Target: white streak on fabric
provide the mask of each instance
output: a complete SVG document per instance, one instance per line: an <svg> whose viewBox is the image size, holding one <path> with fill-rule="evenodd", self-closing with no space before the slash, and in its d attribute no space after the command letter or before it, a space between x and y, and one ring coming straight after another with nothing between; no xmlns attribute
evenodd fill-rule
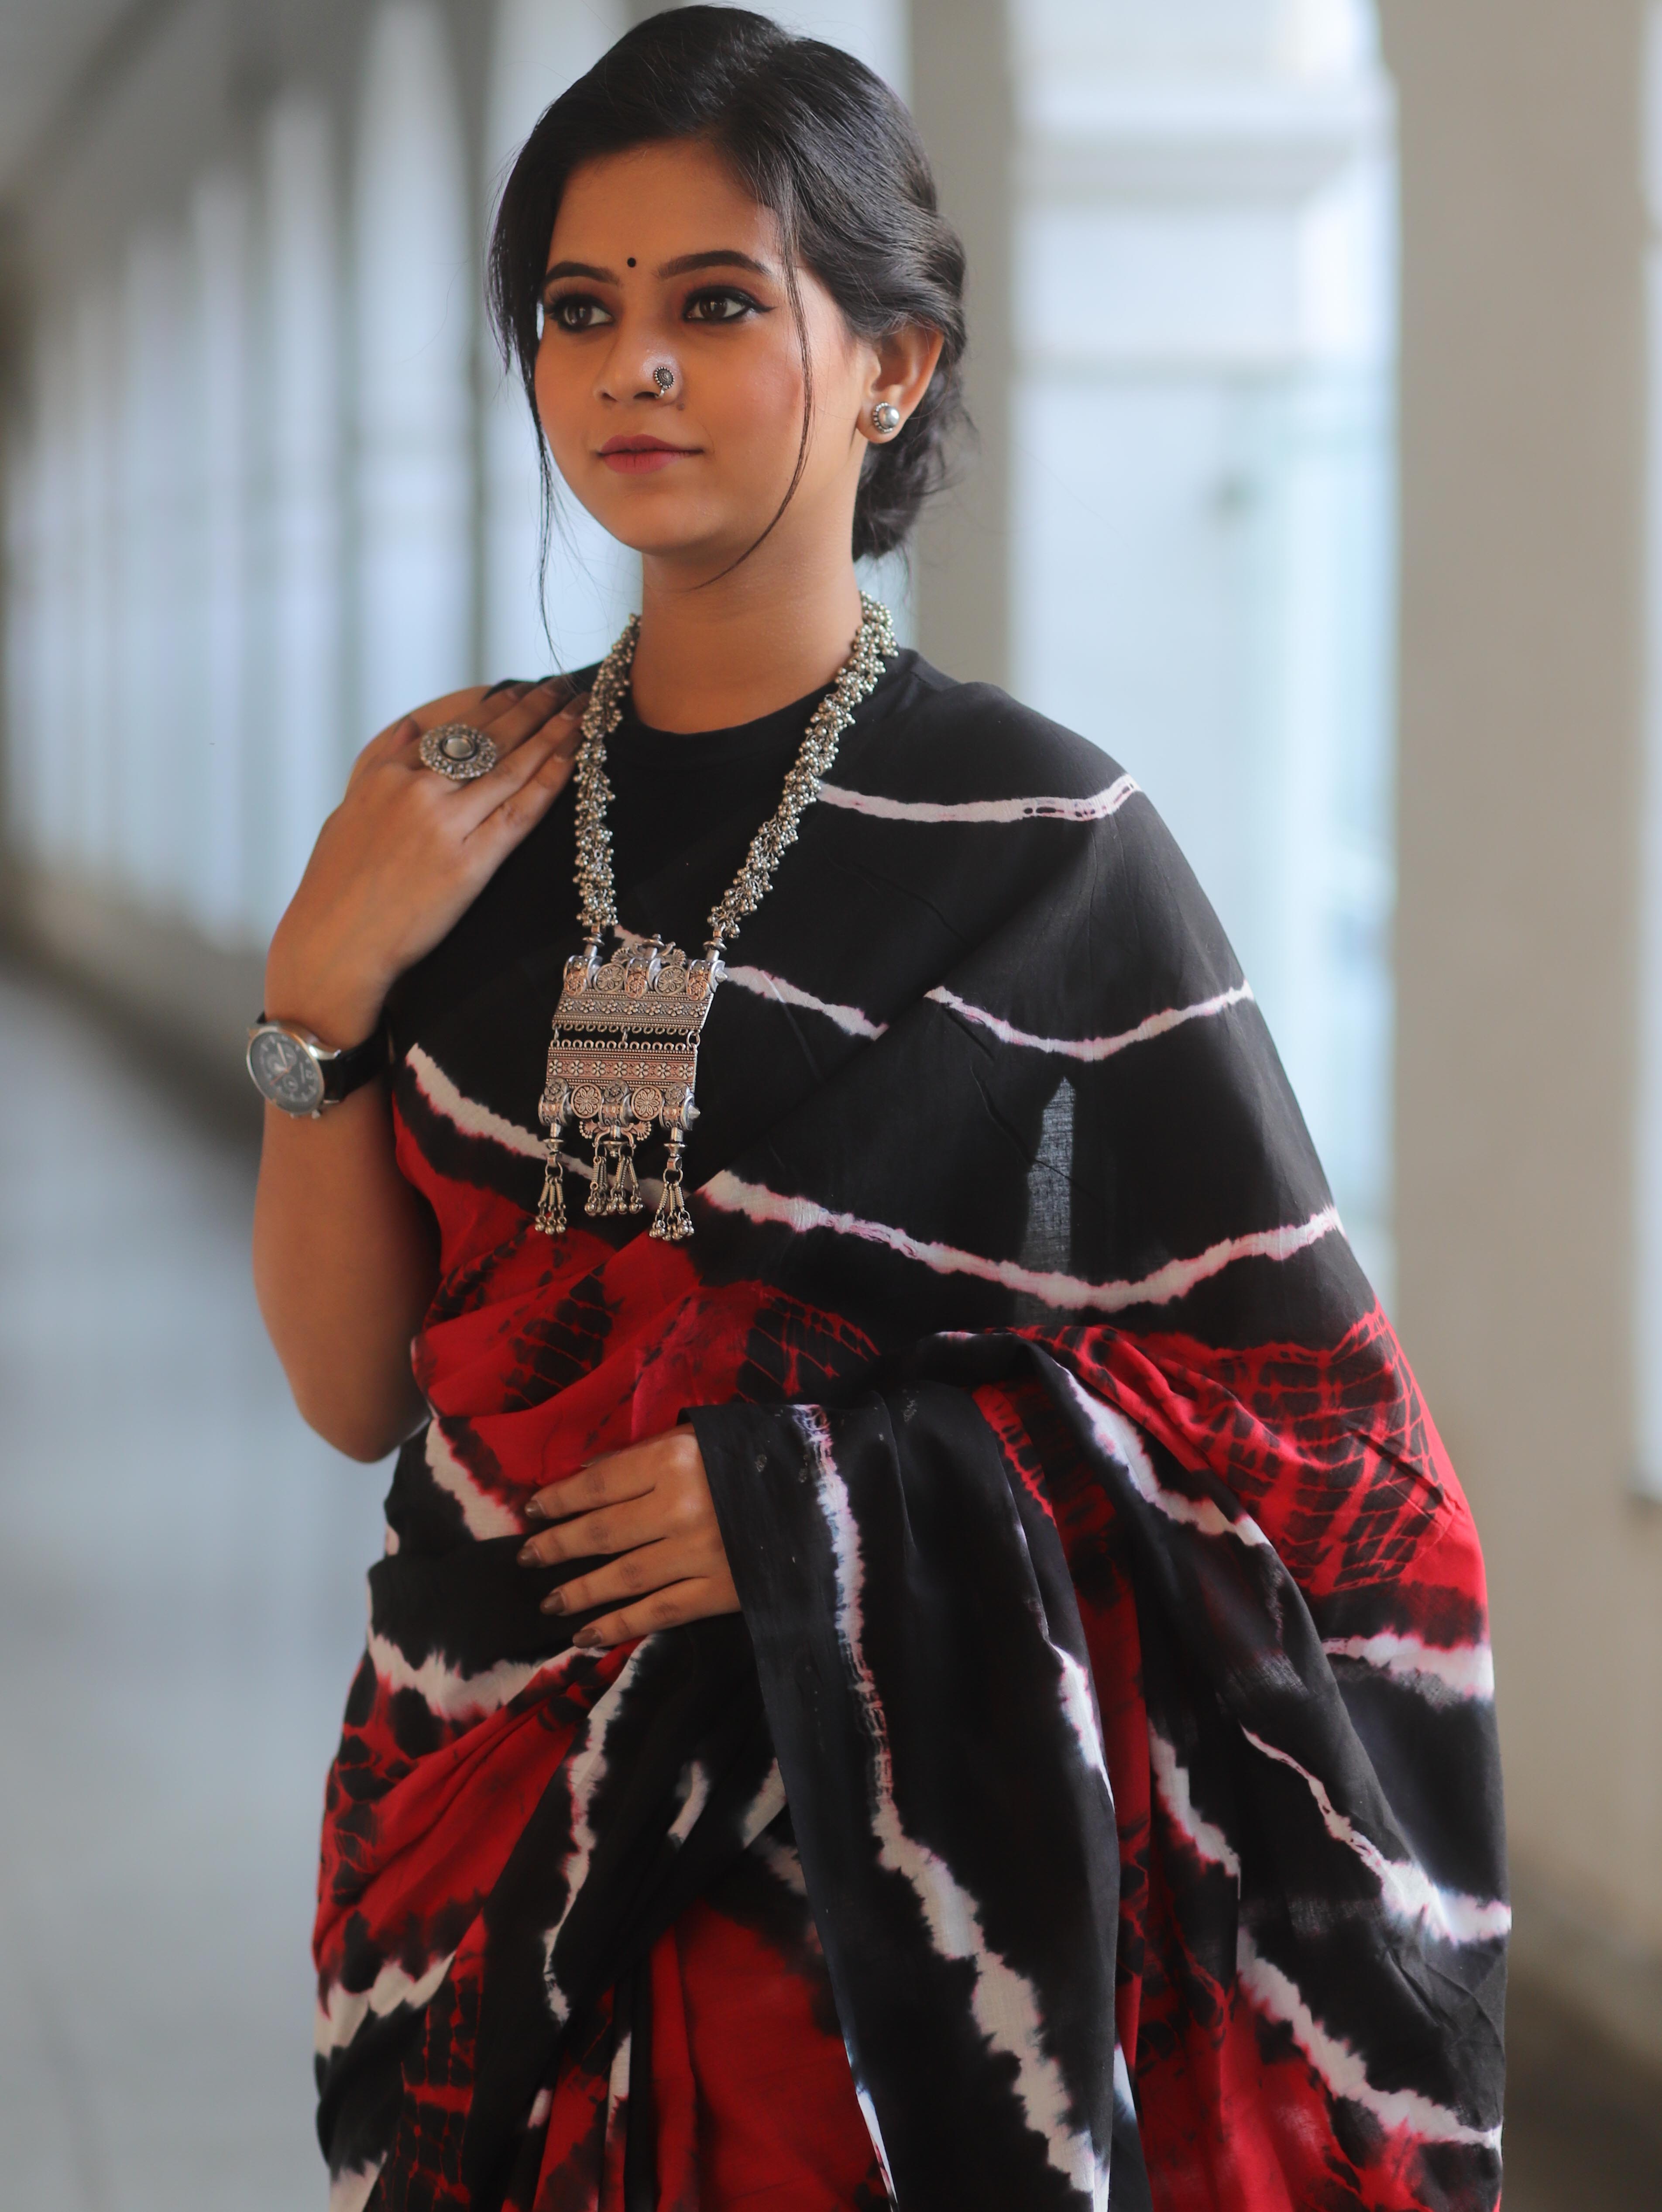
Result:
<svg viewBox="0 0 1662 2212"><path fill-rule="evenodd" d="M801 1897L806 1898L806 1885L798 1853L795 1848L765 1832L752 1847L760 1861L776 1881Z"/></svg>
<svg viewBox="0 0 1662 2212"><path fill-rule="evenodd" d="M442 1419L435 1418L428 1427L425 1452L428 1468L437 1487L452 1498L459 1505L469 1535L480 1540L518 1534L523 1530L520 1515L481 1489L444 1434Z"/></svg>
<svg viewBox="0 0 1662 2212"><path fill-rule="evenodd" d="M1006 1043L1090 1064L1103 1061L1128 1048L1152 1040L1191 1022L1213 1017L1234 1006L1254 999L1250 984L1243 983L1205 1000L1156 1012L1125 1032L1091 1038L1064 1039L1047 1037L1020 1030L1002 1018L965 1000L943 985L931 989L925 996L986 1030Z"/></svg>
<svg viewBox="0 0 1662 2212"><path fill-rule="evenodd" d="M1268 1538L1250 1515L1242 1511L1231 1515L1215 1499L1207 1496L1190 1497L1160 1482L1139 1431L1124 1414L1086 1389L1071 1372L1063 1369L1063 1376L1101 1449L1124 1466L1139 1497L1168 1519L1208 1536L1231 1538L1253 1548L1272 1549Z"/></svg>
<svg viewBox="0 0 1662 2212"><path fill-rule="evenodd" d="M616 2127L620 2113L627 2106L628 2098L632 2035L632 2030L621 2038L615 2047L608 2081L607 2135L610 2136Z"/></svg>
<svg viewBox="0 0 1662 2212"><path fill-rule="evenodd" d="M1237 1933L1237 1969L1240 1984L1262 2013L1288 2027L1300 2049L1333 2094L1361 2106L1391 2132L1404 2131L1422 2142L1444 2142L1499 2149L1501 2129L1477 2130L1462 2122L1456 2114L1414 2090L1380 2090L1370 2081L1361 2056L1316 2020L1297 1987L1282 1970L1258 1953L1244 1927Z"/></svg>
<svg viewBox="0 0 1662 2212"><path fill-rule="evenodd" d="M864 2083L856 2075L855 2089L857 2099L878 2160L890 2205L898 2206L899 2200L876 2111Z"/></svg>
<svg viewBox="0 0 1662 2212"><path fill-rule="evenodd" d="M569 2015L570 2000L555 1976L553 1959L560 1935L589 1872L597 1840L590 1817L594 1794L607 1769L607 1738L621 1711L652 1638L646 1638L635 1646L622 1669L585 1715L581 1735L568 1753L563 1766L570 1817L570 1844L561 1871L567 1885L565 1903L558 1921L544 1933L543 1980L548 2001L555 2019L563 2027Z"/></svg>
<svg viewBox="0 0 1662 2212"><path fill-rule="evenodd" d="M876 1243L939 1274L962 1273L1022 1292L1053 1307L1117 1312L1140 1305L1170 1304L1236 1262L1256 1258L1282 1262L1343 1228L1337 1210L1330 1206L1305 1221L1222 1240L1195 1257L1172 1260L1140 1279L1094 1284L1056 1272L1044 1272L914 1237L901 1228L828 1208L805 1196L785 1196L722 1170L700 1188L700 1197L720 1212L742 1214L759 1224L779 1224L801 1235L821 1230Z"/></svg>
<svg viewBox="0 0 1662 2212"><path fill-rule="evenodd" d="M1487 1641L1453 1647L1429 1646L1416 1637L1382 1631L1372 1636L1326 1639L1322 1647L1329 1656L1356 1661L1402 1680L1433 1683L1455 1697L1487 1702L1495 1697L1495 1679L1492 1650Z"/></svg>
<svg viewBox="0 0 1662 2212"><path fill-rule="evenodd" d="M367 1639L369 1655L379 1681L390 1691L416 1690L434 1713L451 1721L473 1721L494 1712L520 1693L534 1677L551 1670L568 1656L565 1653L539 1662L502 1661L476 1674L467 1674L439 1655L432 1654L414 1665L393 1642L372 1630Z"/></svg>
<svg viewBox="0 0 1662 2212"><path fill-rule="evenodd" d="M1112 1802L1112 1791L1093 1684L1087 1671L1071 1653L1053 1645L1060 1667L1060 1699L1064 1714L1074 1735L1082 1759L1088 1770L1100 1777Z"/></svg>
<svg viewBox="0 0 1662 2212"><path fill-rule="evenodd" d="M887 1024L874 1022L858 1007L824 1000L789 981L759 968L745 965L727 966L723 980L755 994L822 1015L851 1036L876 1040L886 1033Z"/></svg>
<svg viewBox="0 0 1662 2212"><path fill-rule="evenodd" d="M680 1780L685 1793L680 1809L666 1832L666 1840L678 1846L688 1836L708 1802L711 1790L711 1778L707 1768L702 1761L695 1760L683 1771Z"/></svg>
<svg viewBox="0 0 1662 2212"><path fill-rule="evenodd" d="M1454 1945L1494 1942L1507 1934L1512 1924L1511 1909L1504 1901L1484 1899L1440 1887L1417 1863L1392 1860L1334 1804L1325 1784L1288 1753L1265 1741L1247 1728L1241 1734L1262 1755L1289 1769L1307 1785L1329 1836L1353 1853L1378 1881L1385 1908L1395 1919L1426 1929L1434 1937Z"/></svg>
<svg viewBox="0 0 1662 2212"><path fill-rule="evenodd" d="M646 1650L658 1640L647 1636L635 1647L622 1672L587 1715L581 1749L574 1747L565 1765L570 1806L571 1845L562 1870L567 1886L565 1904L557 1923L544 1934L543 1972L545 1990L554 2017L563 2026L569 2014L569 1999L555 1973L554 1955L561 1934L590 1871L597 1841L591 1815L594 1794L607 1769L609 1737ZM740 1849L748 1846L783 1811L786 1799L776 1761L763 1778L740 1823ZM669 1832L676 1841L682 1840L707 1801L711 1779L701 1762L692 1762L682 1773L682 1802Z"/></svg>
<svg viewBox="0 0 1662 2212"><path fill-rule="evenodd" d="M1112 786L1096 793L1083 796L1016 796L1004 799L949 802L900 800L827 782L820 784L820 803L876 818L921 824L1011 823L1032 820L1057 820L1083 823L1113 816L1140 788L1131 775L1123 774Z"/></svg>
<svg viewBox="0 0 1662 2212"><path fill-rule="evenodd" d="M1101 2212L1107 2212L1108 2176L1087 2134L1072 2127L1068 2118L1071 2099L1058 2068L1043 2047L1043 2025L1033 1986L988 1945L975 1901L937 1853L907 1832L894 1797L892 1753L883 1701L863 1647L864 1567L858 1530L823 1416L814 1407L798 1407L797 1419L817 1470L817 1498L830 1537L836 1575L838 1638L856 1693L868 1742L872 1824L882 1865L906 1879L918 1899L937 1955L972 1962L975 1977L971 2008L977 2024L992 2049L1015 2059L1016 2088L1029 2129L1044 2142L1049 2163Z"/></svg>
<svg viewBox="0 0 1662 2212"><path fill-rule="evenodd" d="M1168 1815L1203 1862L1224 1869L1239 1890L1242 1873L1240 1858L1222 1831L1200 1814L1193 1802L1191 1778L1173 1747L1150 1724L1149 1731L1151 1770L1157 1793Z"/></svg>
<svg viewBox="0 0 1662 2212"><path fill-rule="evenodd" d="M415 1076L418 1088L431 1108L467 1136L496 1144L518 1155L543 1160L546 1156L543 1137L513 1123L488 1108L466 1097L453 1081L419 1045L410 1047L405 1060Z"/></svg>
<svg viewBox="0 0 1662 2212"><path fill-rule="evenodd" d="M443 1982L453 1960L453 1951L431 1962L419 1975L411 1976L397 1960L384 1963L368 1990L349 1991L336 1983L318 2005L314 2022L314 2049L322 2058L351 2041L367 2016L384 2018L402 2007L417 2011L426 2005Z"/></svg>
<svg viewBox="0 0 1662 2212"><path fill-rule="evenodd" d="M1116 2041L1113 2062L1113 2085L1116 2105L1126 2116L1135 2130L1137 2124L1136 2104L1127 2063L1119 2044Z"/></svg>
<svg viewBox="0 0 1662 2212"><path fill-rule="evenodd" d="M378 2160L370 2165L347 2169L331 2179L328 2200L328 2212L363 2212L379 2178L385 2160Z"/></svg>

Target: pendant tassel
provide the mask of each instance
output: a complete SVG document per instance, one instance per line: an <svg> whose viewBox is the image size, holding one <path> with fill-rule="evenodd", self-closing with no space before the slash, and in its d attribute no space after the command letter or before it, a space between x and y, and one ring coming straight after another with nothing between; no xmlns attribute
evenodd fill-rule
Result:
<svg viewBox="0 0 1662 2212"><path fill-rule="evenodd" d="M682 1188L682 1133L677 1127L670 1132L669 1152L664 1172L662 1194L650 1231L652 1238L678 1243L690 1238L695 1233L694 1224L685 1203Z"/></svg>
<svg viewBox="0 0 1662 2212"><path fill-rule="evenodd" d="M633 1213L643 1210L634 1161L635 1139L626 1133L616 1144L613 1166L613 1176L609 1211L619 1213Z"/></svg>
<svg viewBox="0 0 1662 2212"><path fill-rule="evenodd" d="M612 1210L609 1200L610 1176L609 1146L603 1138L595 1143L592 1170L585 1211L591 1217L604 1215Z"/></svg>
<svg viewBox="0 0 1662 2212"><path fill-rule="evenodd" d="M551 1128L546 1142L547 1160L543 1187L535 1217L535 1229L551 1237L563 1237L567 1226L564 1196L561 1135L557 1127Z"/></svg>
<svg viewBox="0 0 1662 2212"><path fill-rule="evenodd" d="M640 1212L642 1206L634 1162L634 1139L628 1132L616 1132L597 1138L593 1173L585 1210L591 1217Z"/></svg>

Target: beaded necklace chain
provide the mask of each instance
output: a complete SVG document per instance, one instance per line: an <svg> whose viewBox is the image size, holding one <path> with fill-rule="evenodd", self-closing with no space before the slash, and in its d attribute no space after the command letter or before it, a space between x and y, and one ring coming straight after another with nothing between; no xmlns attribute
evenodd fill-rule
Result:
<svg viewBox="0 0 1662 2212"><path fill-rule="evenodd" d="M613 794L605 773L606 742L621 723L640 623L633 617L597 673L584 716L576 763L576 880L585 948L566 964L538 1115L546 1127L547 1166L535 1226L552 1237L564 1233L563 1150L567 1124L573 1121L595 1147L585 1210L590 1215L639 1212L642 1204L634 1167L634 1146L661 1125L669 1137L662 1194L650 1234L676 1243L695 1233L682 1190L684 1134L697 1113L694 1097L700 1036L723 971L722 951L771 889L779 860L798 837L802 817L816 799L858 705L874 690L897 647L889 610L862 592L862 619L850 653L809 722L775 812L758 830L735 880L709 915L704 957L690 961L681 949L656 937L646 945L622 942L606 808ZM600 960L601 939L609 928L621 938L610 960Z"/></svg>

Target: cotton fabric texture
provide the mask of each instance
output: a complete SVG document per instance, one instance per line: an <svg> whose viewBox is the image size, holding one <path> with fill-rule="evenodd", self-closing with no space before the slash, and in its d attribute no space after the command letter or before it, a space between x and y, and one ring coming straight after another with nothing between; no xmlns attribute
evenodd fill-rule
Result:
<svg viewBox="0 0 1662 2212"><path fill-rule="evenodd" d="M535 1110L562 963L578 946L569 792L393 1002L398 1161L437 1218L441 1281L413 1355L434 1419L400 1454L325 1822L318 1919L320 2129L338 2206L508 2208L517 2212L850 2212L892 2202L908 2212L1491 2208L1499 2201L1505 1878L1483 1567L1467 1505L1394 1338L1350 1249L1258 1007L1212 913L1144 794L1102 753L986 687L955 685L904 653L864 706L765 904L745 924L704 1032L687 1182L696 1238L666 1247L639 1217L589 1221L574 1180L563 1241L532 1231L543 1158ZM555 1577L516 1566L531 1493L687 1414L697 1431L743 1612L593 1654L537 1605ZM744 730L688 739L622 726L610 749L622 921L699 949L704 918L775 799L812 701Z"/></svg>

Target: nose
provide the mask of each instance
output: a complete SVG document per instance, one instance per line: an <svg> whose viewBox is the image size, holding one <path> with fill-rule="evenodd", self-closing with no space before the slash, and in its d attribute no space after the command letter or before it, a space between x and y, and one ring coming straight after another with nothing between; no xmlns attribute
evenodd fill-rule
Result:
<svg viewBox="0 0 1662 2212"><path fill-rule="evenodd" d="M648 330L626 339L621 331L603 368L597 387L600 396L615 400L626 397L654 404L679 398L682 384L679 366L671 349Z"/></svg>

